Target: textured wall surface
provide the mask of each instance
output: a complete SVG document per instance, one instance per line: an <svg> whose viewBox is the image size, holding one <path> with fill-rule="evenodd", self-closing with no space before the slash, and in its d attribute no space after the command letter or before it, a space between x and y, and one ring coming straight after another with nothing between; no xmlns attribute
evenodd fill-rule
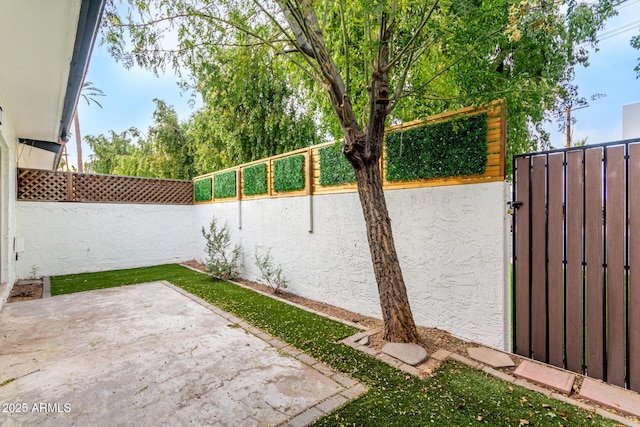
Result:
<svg viewBox="0 0 640 427"><path fill-rule="evenodd" d="M8 296L15 280L15 266L14 239L16 231L16 214L15 210L16 190L16 152L17 140L13 129L10 111L4 111L2 122L0 126L0 240L0 309ZM0 92L0 105L7 106Z"/></svg>
<svg viewBox="0 0 640 427"><path fill-rule="evenodd" d="M29 277L33 268L39 275L55 275L138 267L185 261L193 258L197 235L193 222L193 206L120 204L17 202L17 236L24 238L25 251L20 253L16 265L18 278Z"/></svg>
<svg viewBox="0 0 640 427"><path fill-rule="evenodd" d="M324 195L226 202L189 206L17 202L17 236L24 238L25 249L16 263L18 278L29 277L34 267L39 275L53 275L136 267L205 258L201 228L208 225L212 216L229 225L233 240L242 245L244 254L244 277L259 281L261 275L255 264L255 251L263 253L270 248L273 261L282 267L291 292L367 315L380 317L379 298L371 264L362 213L357 193ZM397 248L416 322L420 325L444 329L460 337L501 349L508 349L510 299L508 273L508 225L506 211L508 184L499 182L479 184L387 191L386 195Z"/></svg>
<svg viewBox="0 0 640 427"><path fill-rule="evenodd" d="M499 182L479 184L386 191L387 203L392 221L396 245L416 322L420 325L444 329L460 337L503 349L508 349L509 314L508 237L506 207L508 184ZM311 205L309 197L297 197L199 205L194 208L198 229L209 222L214 214L220 222L229 224L234 240L242 245L244 253L244 277L259 281L260 272L255 265L255 252L272 248L271 255L289 281L289 290L297 294L367 315L380 317L379 300L371 263L362 213L357 193L314 196ZM197 258L204 258L204 240L200 239ZM309 232L311 212L314 232Z"/></svg>

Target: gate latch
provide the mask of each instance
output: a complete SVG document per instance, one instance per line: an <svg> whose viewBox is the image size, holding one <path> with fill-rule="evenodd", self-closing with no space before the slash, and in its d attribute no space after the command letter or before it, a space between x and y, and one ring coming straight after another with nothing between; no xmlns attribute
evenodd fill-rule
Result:
<svg viewBox="0 0 640 427"><path fill-rule="evenodd" d="M508 214L512 215L514 214L516 209L520 208L523 204L523 202L521 201L509 201L508 203L509 207Z"/></svg>

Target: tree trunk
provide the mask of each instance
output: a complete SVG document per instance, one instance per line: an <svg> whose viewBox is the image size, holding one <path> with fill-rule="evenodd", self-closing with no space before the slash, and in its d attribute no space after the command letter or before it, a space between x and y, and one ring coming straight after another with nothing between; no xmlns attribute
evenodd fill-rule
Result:
<svg viewBox="0 0 640 427"><path fill-rule="evenodd" d="M354 167L359 195L364 216L372 261L378 289L384 325L384 340L393 342L418 343L419 338L410 307L405 285L395 247L390 220L385 201L379 164L382 153L382 145L389 102L389 43L392 33L383 14L380 26L379 47L369 87L369 122L364 132L358 124L350 100L340 73L326 47L314 9L309 0L302 0L296 4L280 0L279 3L294 35L298 50L316 61L324 77L324 86L328 93L332 106L341 126L344 138L343 154Z"/></svg>
<svg viewBox="0 0 640 427"><path fill-rule="evenodd" d="M75 135L77 150L78 172L83 173L82 145L82 141L80 132L80 128L78 114L76 110L74 117L75 129Z"/></svg>
<svg viewBox="0 0 640 427"><path fill-rule="evenodd" d="M383 191L380 170L378 161L364 165L355 171L357 181L358 191L365 220L371 257L379 294L384 326L384 340L391 342L418 343L419 338L412 314L401 269L396 250L389 216Z"/></svg>

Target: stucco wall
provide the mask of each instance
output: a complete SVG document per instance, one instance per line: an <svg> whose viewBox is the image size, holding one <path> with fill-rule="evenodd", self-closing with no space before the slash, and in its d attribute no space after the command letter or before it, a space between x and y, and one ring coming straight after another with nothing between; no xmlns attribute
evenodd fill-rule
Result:
<svg viewBox="0 0 640 427"><path fill-rule="evenodd" d="M508 349L509 288L508 283L508 234L506 217L507 183L500 182L479 184L387 191L386 195L393 226L395 240L415 319L419 325L442 328L460 337L502 349ZM229 224L234 240L242 245L245 257L244 272L245 278L257 280L260 274L254 263L256 249L263 251L270 247L273 260L282 267L291 292L367 315L380 317L378 294L371 264L364 223L357 193L313 196L312 206L309 197L300 197L245 201L209 204L195 206L195 218L198 229L209 222L212 216ZM204 258L204 240L200 237L197 258ZM311 211L313 219L313 232L309 232Z"/></svg>
<svg viewBox="0 0 640 427"><path fill-rule="evenodd" d="M138 267L193 260L197 234L194 230L192 206L122 204L17 202L17 235L24 239L24 251L20 253L15 265L18 278L30 277L34 268L38 275L55 275Z"/></svg>
<svg viewBox="0 0 640 427"><path fill-rule="evenodd" d="M13 241L16 230L16 215L15 211L16 189L16 146L17 140L15 135L10 112L5 109L0 127L0 309L8 296L15 279ZM1 93L0 93L0 106L7 106Z"/></svg>

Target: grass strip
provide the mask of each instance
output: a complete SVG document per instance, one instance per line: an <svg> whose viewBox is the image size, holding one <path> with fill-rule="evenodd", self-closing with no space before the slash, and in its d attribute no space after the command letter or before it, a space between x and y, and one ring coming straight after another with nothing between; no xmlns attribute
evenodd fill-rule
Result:
<svg viewBox="0 0 640 427"><path fill-rule="evenodd" d="M317 421L315 426L345 426L352 425L411 426L433 425L440 426L481 424L518 426L525 425L548 426L613 426L617 424L592 413L499 380L484 373L453 362L443 363L433 378L421 379L411 376L359 351L337 342L341 339L358 331L354 328L289 305L227 282L212 280L204 275L177 265L165 265L155 267L55 277L51 279L52 295L161 280L166 280L226 311L239 317L329 365L336 370L354 377L367 385L370 391Z"/></svg>

